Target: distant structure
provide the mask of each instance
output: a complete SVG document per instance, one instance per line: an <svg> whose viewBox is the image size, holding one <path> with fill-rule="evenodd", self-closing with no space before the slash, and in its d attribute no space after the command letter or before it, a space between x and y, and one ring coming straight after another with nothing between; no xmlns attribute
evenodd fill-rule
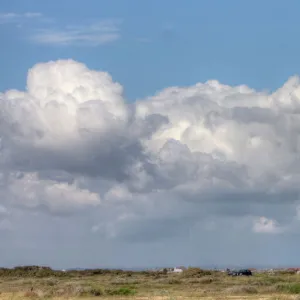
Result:
<svg viewBox="0 0 300 300"><path fill-rule="evenodd" d="M181 273L184 271L182 270L184 269L175 267L172 271L174 273Z"/></svg>

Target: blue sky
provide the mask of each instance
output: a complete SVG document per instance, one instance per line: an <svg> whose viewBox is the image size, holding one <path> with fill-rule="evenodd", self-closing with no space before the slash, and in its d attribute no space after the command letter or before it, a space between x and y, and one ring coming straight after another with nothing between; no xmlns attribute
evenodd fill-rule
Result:
<svg viewBox="0 0 300 300"><path fill-rule="evenodd" d="M237 264L250 265L299 264L297 249L300 245L300 191L299 180L300 76L290 77L300 72L300 4L299 0L279 1L205 0L143 0L91 0L87 1L71 0L0 0L0 123L0 254L0 265L39 264L63 267L96 266L132 267L170 265ZM279 93L262 93L234 85L247 85L260 91L277 89L287 82ZM21 93L12 89L25 90L27 73L30 68L27 92ZM171 86L190 86L185 88L167 89L153 97L158 91ZM225 87L212 79L231 85Z"/></svg>
<svg viewBox="0 0 300 300"><path fill-rule="evenodd" d="M2 21L0 26L1 52L0 91L12 88L24 89L26 82L26 73L35 63L64 58L71 58L84 63L91 68L108 71L113 77L125 87L126 99L133 100L154 94L157 90L174 85L188 85L214 78L229 85L246 84L254 88L273 90L279 87L291 76L300 72L299 56L300 50L300 21L298 15L300 8L300 2L296 0L283 1L277 0L255 1L223 0L190 0L186 1L170 0L161 1L155 0L147 1L133 0L123 1L115 0L105 1L97 0L81 1L77 0L51 1L28 0L24 1L19 0L2 1L0 7ZM41 38L33 41L31 37L39 31L59 33L65 31L68 26L81 26L88 33L90 25L109 20L114 24L117 36L103 44L83 45L75 40L64 46L53 40L48 43L42 43ZM3 15L10 13L18 15L18 20L11 18L3 23ZM24 17L25 13L40 13L40 17Z"/></svg>

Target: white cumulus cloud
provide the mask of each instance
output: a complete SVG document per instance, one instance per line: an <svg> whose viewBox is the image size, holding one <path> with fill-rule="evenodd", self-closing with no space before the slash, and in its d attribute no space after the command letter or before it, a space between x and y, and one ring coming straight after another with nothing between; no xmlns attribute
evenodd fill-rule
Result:
<svg viewBox="0 0 300 300"><path fill-rule="evenodd" d="M43 237L43 231L51 235L56 226L60 226L59 235L53 234L53 239L61 242L61 252L52 257L52 263L64 258L71 263L71 257L63 254L75 248L74 259L90 245L91 249L100 249L109 262L117 264L118 248L129 254L131 262L142 263L141 253L147 253L154 264L161 261L153 254L157 251L171 263L191 249L203 249L203 257L210 261L219 241L231 251L222 253L222 260L236 260L236 242L242 240L258 243L263 231L273 246L277 243L272 233L283 233L275 237L287 238L298 230L297 211L299 204L299 129L300 79L293 76L279 89L273 93L258 92L246 86L227 86L213 80L187 87L170 87L148 98L129 105L124 98L122 86L113 80L108 73L89 69L84 64L71 60L59 60L35 65L28 72L26 91L10 90L0 93L0 221L14 225L13 239L3 232L0 235L14 250L16 240L34 243ZM171 246L183 244L188 248L177 247L173 256L169 256ZM187 263L192 264L199 255L195 252ZM86 263L91 262L91 255L79 260ZM255 253L250 253L248 259L256 259ZM71 248L62 243L67 240ZM21 254L15 251L15 257Z"/></svg>

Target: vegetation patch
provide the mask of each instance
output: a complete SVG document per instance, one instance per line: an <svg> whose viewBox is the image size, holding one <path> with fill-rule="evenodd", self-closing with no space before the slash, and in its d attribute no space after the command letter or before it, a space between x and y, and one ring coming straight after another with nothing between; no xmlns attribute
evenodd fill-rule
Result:
<svg viewBox="0 0 300 300"><path fill-rule="evenodd" d="M298 283L294 282L296 283L283 284L279 284L277 285L277 289L278 291L287 293L292 294L300 294L300 283Z"/></svg>
<svg viewBox="0 0 300 300"><path fill-rule="evenodd" d="M110 289L106 290L106 294L111 295L120 295L125 296L134 295L136 294L136 290L134 288L130 287L121 287L117 289Z"/></svg>
<svg viewBox="0 0 300 300"><path fill-rule="evenodd" d="M203 299L271 299L272 295L278 299L300 299L300 276L289 272L255 273L251 277L241 276L231 277L225 272L195 268L189 268L180 273L167 272L163 270L145 271L129 271L100 269L92 270L77 270L63 271L53 270L47 267L27 266L10 269L0 269L0 300L21 299L71 299L90 299L96 297L103 299L133 299L135 294L142 299L148 299L158 300L158 296L165 296L169 299L197 299L203 297Z"/></svg>
<svg viewBox="0 0 300 300"><path fill-rule="evenodd" d="M200 269L201 268L195 268L192 267L188 268L182 272L182 277L189 278L201 277L209 275L212 275L212 271Z"/></svg>
<svg viewBox="0 0 300 300"><path fill-rule="evenodd" d="M249 285L245 285L243 286L235 286L227 288L226 292L230 294L240 294L238 295L247 294L257 294L258 292L258 290L253 286Z"/></svg>

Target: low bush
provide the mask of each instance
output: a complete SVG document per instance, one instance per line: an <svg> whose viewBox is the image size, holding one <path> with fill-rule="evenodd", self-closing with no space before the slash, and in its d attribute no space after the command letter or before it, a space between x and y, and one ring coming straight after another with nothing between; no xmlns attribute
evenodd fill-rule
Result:
<svg viewBox="0 0 300 300"><path fill-rule="evenodd" d="M168 284L181 284L182 283L181 280L180 280L176 278L171 278L168 280Z"/></svg>
<svg viewBox="0 0 300 300"><path fill-rule="evenodd" d="M277 285L277 289L278 291L287 293L292 294L300 294L300 283L291 283L289 284L279 284Z"/></svg>
<svg viewBox="0 0 300 300"><path fill-rule="evenodd" d="M109 289L105 291L107 293L105 294L112 295L120 295L125 296L134 295L136 294L136 290L131 287L120 287L122 288L114 289Z"/></svg>
<svg viewBox="0 0 300 300"><path fill-rule="evenodd" d="M212 274L212 272L208 270L204 270L199 268L190 267L182 272L182 276L186 278L190 278L201 277Z"/></svg>
<svg viewBox="0 0 300 300"><path fill-rule="evenodd" d="M226 292L230 294L236 294L240 295L245 294L257 294L258 292L258 291L254 286L248 285L243 285L239 286L236 286L230 287L226 289Z"/></svg>

